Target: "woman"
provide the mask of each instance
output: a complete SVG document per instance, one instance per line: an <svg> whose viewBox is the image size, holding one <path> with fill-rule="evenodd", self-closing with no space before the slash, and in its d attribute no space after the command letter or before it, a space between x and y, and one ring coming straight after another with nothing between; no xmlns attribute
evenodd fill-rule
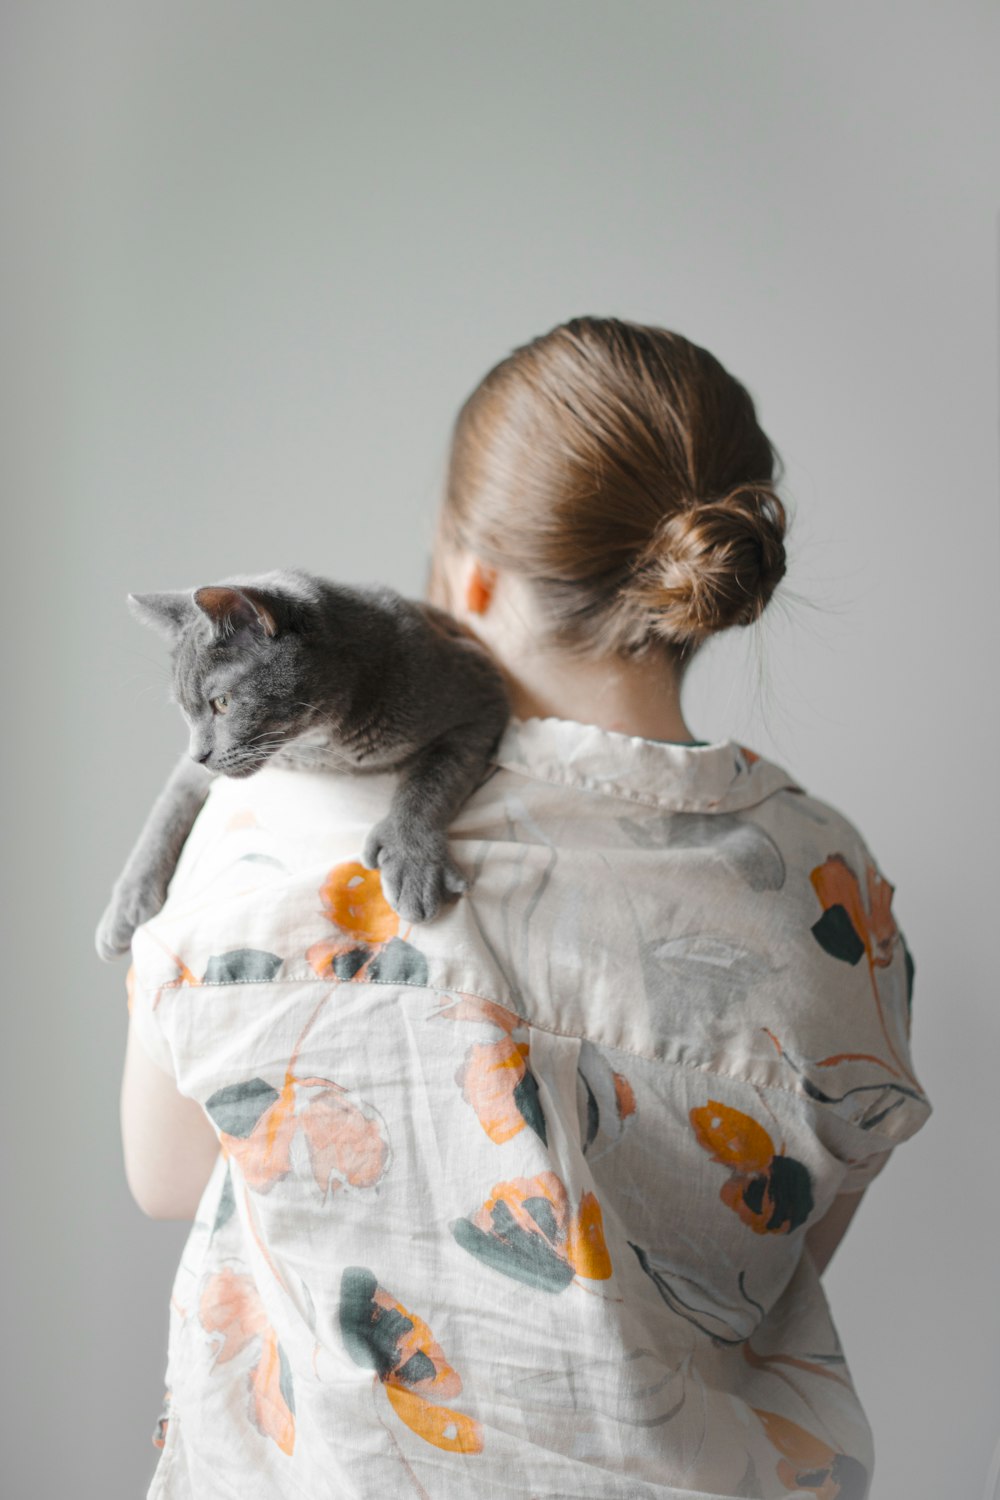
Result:
<svg viewBox="0 0 1000 1500"><path fill-rule="evenodd" d="M911 961L890 909L892 891L853 825L776 766L733 742L696 741L681 713L682 673L699 645L720 630L756 621L784 572L784 508L773 487L775 456L745 389L706 351L663 329L585 317L520 347L486 376L457 417L430 592L480 635L506 671L514 713L489 775L450 830L472 889L433 923L405 930L357 853L390 794L392 778L344 778L266 769L245 782L218 780L183 853L167 907L135 934L123 1114L127 1172L138 1203L154 1216L196 1216L172 1297L165 1446L150 1495L165 1496L486 1497L867 1496L872 1444L818 1279L871 1179L930 1112L908 1054Z"/></svg>

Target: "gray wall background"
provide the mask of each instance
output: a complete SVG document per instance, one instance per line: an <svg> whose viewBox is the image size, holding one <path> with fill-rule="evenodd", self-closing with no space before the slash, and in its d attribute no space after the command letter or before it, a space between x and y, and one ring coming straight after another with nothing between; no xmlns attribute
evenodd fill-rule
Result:
<svg viewBox="0 0 1000 1500"><path fill-rule="evenodd" d="M185 1229L145 1220L126 1193L116 1118L125 1026L124 968L99 965L91 932L144 813L186 736L166 697L165 651L127 615L126 591L200 585L232 571L299 564L352 581L379 579L419 592L451 419L469 389L511 347L573 314L612 314L673 326L706 345L748 383L785 463L794 519L788 587L755 636L720 642L695 671L685 706L696 734L738 737L783 764L858 821L897 891L896 908L916 956L915 1057L937 1113L877 1182L828 1275L833 1309L879 1444L874 1500L981 1496L998 1432L996 979L998 447L997 443L998 9L984 0L940 4L515 0L381 4L6 0L0 11L0 151L3 203L0 449L4 480L6 998L3 1007L3 1494L12 1497L141 1497L153 1465L169 1285Z"/></svg>

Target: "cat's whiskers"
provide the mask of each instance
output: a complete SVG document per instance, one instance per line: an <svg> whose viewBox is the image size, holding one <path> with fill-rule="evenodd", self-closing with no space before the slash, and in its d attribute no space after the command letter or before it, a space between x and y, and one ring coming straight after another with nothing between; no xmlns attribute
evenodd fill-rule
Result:
<svg viewBox="0 0 1000 1500"><path fill-rule="evenodd" d="M275 744L282 744L285 740L285 735L279 732L272 731L270 732L264 732L244 742L244 747L247 748L254 746L261 748L265 747L269 742Z"/></svg>
<svg viewBox="0 0 1000 1500"><path fill-rule="evenodd" d="M327 710L318 705L300 700L295 706L302 706L322 716L320 722L332 726L334 723L334 716Z"/></svg>
<svg viewBox="0 0 1000 1500"><path fill-rule="evenodd" d="M156 682L143 682L139 688L132 690L135 697L139 697L161 687L161 684ZM130 690L133 682L135 682L139 674L133 674L133 676L121 683L119 688L123 691Z"/></svg>
<svg viewBox="0 0 1000 1500"><path fill-rule="evenodd" d="M158 673L171 679L173 675L172 668L162 662L150 657L140 650L133 647L122 648L130 656L137 657L149 665L155 668Z"/></svg>

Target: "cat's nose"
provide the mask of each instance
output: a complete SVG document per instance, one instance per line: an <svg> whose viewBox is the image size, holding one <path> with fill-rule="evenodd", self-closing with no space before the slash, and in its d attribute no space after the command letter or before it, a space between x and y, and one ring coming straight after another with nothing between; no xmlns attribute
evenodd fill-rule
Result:
<svg viewBox="0 0 1000 1500"><path fill-rule="evenodd" d="M207 748L203 748L194 744L189 751L191 758L196 762L203 765L207 763L212 753L211 747Z"/></svg>

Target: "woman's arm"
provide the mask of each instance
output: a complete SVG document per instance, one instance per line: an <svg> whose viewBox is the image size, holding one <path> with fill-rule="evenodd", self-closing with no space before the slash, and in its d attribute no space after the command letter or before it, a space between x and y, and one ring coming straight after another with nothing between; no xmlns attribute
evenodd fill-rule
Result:
<svg viewBox="0 0 1000 1500"><path fill-rule="evenodd" d="M173 1078L149 1058L130 1019L121 1095L121 1125L126 1178L134 1199L145 1214L156 1219L192 1219L219 1153L219 1141L199 1104L179 1093Z"/></svg>
<svg viewBox="0 0 1000 1500"><path fill-rule="evenodd" d="M823 1274L860 1204L866 1190L862 1188L860 1192L839 1194L833 1201L823 1218L806 1231L805 1243L818 1273Z"/></svg>

